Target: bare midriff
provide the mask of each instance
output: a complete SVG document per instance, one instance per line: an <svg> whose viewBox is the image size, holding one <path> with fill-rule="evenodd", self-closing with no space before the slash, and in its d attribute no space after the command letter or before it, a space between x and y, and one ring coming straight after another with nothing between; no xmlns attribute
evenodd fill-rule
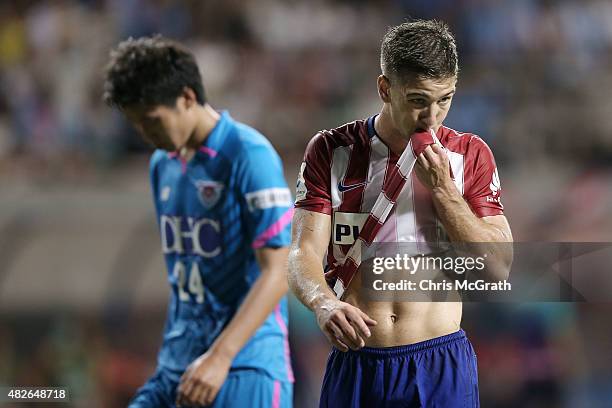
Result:
<svg viewBox="0 0 612 408"><path fill-rule="evenodd" d="M453 333L459 330L462 314L462 303L458 301L437 302L429 301L408 301L404 300L374 301L365 298L360 294L361 282L360 276L358 272L347 290L344 301L357 307L377 322L376 326L370 327L371 335L366 341L366 346L378 348L412 344Z"/></svg>

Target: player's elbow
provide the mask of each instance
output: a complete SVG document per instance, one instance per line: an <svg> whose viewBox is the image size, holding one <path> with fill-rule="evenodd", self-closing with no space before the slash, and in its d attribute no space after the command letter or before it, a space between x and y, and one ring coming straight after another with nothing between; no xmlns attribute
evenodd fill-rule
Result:
<svg viewBox="0 0 612 408"><path fill-rule="evenodd" d="M286 294L288 290L287 276L287 272L286 263L282 263L271 267L261 269L261 278L265 280L268 286L274 288L274 292L280 294L281 296Z"/></svg>
<svg viewBox="0 0 612 408"><path fill-rule="evenodd" d="M509 279L512 264L513 260L513 252L511 244L504 244L503 251L492 256L487 263L487 275L491 281L500 281Z"/></svg>
<svg viewBox="0 0 612 408"><path fill-rule="evenodd" d="M287 278L288 286L294 293L298 284L298 275L299 265L301 261L300 258L300 251L299 247L291 246L288 256L288 269Z"/></svg>
<svg viewBox="0 0 612 408"><path fill-rule="evenodd" d="M296 245L291 247L288 256L288 284L290 289L297 294L302 283L306 278L304 275L308 265L312 262L316 262L317 257L312 252L305 248ZM322 263L319 260L318 264Z"/></svg>
<svg viewBox="0 0 612 408"><path fill-rule="evenodd" d="M495 281L505 281L509 279L510 273L510 265L504 264L502 264L493 269L493 277Z"/></svg>
<svg viewBox="0 0 612 408"><path fill-rule="evenodd" d="M505 280L509 279L511 269L513 261L513 248L512 243L508 243L507 245L506 253L504 253L501 270L500 272L501 276L501 280Z"/></svg>
<svg viewBox="0 0 612 408"><path fill-rule="evenodd" d="M499 280L505 280L509 279L511 269L514 257L514 250L513 246L512 237L511 237L505 242L496 245L500 246L498 255L499 263L498 270Z"/></svg>

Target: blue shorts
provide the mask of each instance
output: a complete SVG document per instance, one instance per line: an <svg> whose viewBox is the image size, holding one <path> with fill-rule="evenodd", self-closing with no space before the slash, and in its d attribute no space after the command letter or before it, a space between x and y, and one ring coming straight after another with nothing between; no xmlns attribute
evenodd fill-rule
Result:
<svg viewBox="0 0 612 408"><path fill-rule="evenodd" d="M460 331L448 335L409 345L385 348L370 348L366 347L356 351L341 352L334 348L330 354L322 387L320 408L334 407L352 408L363 407L405 407L468 408L479 407L477 368L476 357L472 346L466 337L464 331Z"/></svg>
<svg viewBox="0 0 612 408"><path fill-rule="evenodd" d="M279 408L292 408L293 386L292 382L275 380L264 372L256 369L237 369L230 372L211 407L220 408L230 407ZM159 370L138 391L128 408L175 408L176 392L178 385L164 370Z"/></svg>

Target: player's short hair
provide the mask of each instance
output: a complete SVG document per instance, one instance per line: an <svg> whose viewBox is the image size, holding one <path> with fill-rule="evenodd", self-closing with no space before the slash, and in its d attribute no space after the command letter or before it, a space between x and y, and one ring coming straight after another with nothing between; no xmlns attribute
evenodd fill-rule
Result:
<svg viewBox="0 0 612 408"><path fill-rule="evenodd" d="M381 47L381 68L383 75L390 79L404 80L409 74L422 79L443 79L458 75L458 59L456 45L454 37L445 23L437 20L415 20L391 27L384 36Z"/></svg>
<svg viewBox="0 0 612 408"><path fill-rule="evenodd" d="M150 37L144 37L136 39L130 38L120 43L110 54L110 60L105 70L104 91L103 98L108 105L123 108L127 106L139 104L151 106L160 105L175 106L176 100L183 92L184 87L191 88L194 92L198 103L204 105L207 101L198 65L193 54L183 46L160 35Z"/></svg>

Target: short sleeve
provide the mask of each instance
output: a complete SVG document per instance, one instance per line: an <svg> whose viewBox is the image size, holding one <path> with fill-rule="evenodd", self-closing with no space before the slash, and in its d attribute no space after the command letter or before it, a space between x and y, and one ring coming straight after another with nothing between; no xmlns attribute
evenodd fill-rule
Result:
<svg viewBox="0 0 612 408"><path fill-rule="evenodd" d="M259 145L247 149L237 157L237 183L244 207L242 211L246 226L248 238L253 248L271 247L276 248L290 245L290 226L293 210L292 206L293 202L291 194L284 179L282 163L278 155L271 146Z"/></svg>
<svg viewBox="0 0 612 408"><path fill-rule="evenodd" d="M296 196L295 207L330 215L332 211L330 186L331 164L331 150L322 134L317 134L309 143L304 154L304 158L299 171L296 189Z"/></svg>
<svg viewBox="0 0 612 408"><path fill-rule="evenodd" d="M474 136L470 142L466 157L466 189L464 192L464 197L475 214L479 217L494 216L503 214L503 206L501 202L501 185L499 176L493 153L484 141L478 137Z"/></svg>

